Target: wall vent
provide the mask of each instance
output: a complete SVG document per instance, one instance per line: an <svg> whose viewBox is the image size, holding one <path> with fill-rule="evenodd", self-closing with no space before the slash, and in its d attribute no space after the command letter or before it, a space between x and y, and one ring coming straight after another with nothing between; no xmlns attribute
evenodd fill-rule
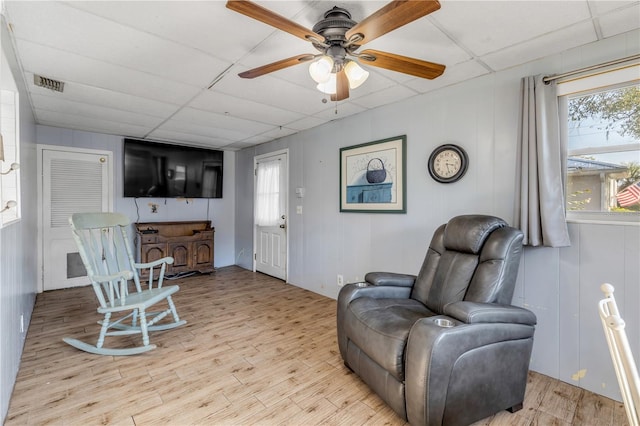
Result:
<svg viewBox="0 0 640 426"><path fill-rule="evenodd" d="M63 92L64 88L64 82L45 77L35 74L34 75L34 84L37 86L49 89L55 91L59 92Z"/></svg>

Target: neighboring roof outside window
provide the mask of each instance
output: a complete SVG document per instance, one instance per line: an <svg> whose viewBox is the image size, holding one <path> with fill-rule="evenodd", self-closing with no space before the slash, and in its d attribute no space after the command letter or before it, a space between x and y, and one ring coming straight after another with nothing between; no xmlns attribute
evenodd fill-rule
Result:
<svg viewBox="0 0 640 426"><path fill-rule="evenodd" d="M619 173L627 171L627 166L623 165L588 159L577 157L569 157L567 160L567 170L569 174L576 173L586 173L584 172L598 173L602 172L609 173Z"/></svg>

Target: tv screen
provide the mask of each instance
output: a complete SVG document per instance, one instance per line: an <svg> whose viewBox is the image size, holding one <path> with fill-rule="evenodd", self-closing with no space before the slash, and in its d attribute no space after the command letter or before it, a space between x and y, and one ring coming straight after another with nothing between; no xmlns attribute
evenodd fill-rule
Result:
<svg viewBox="0 0 640 426"><path fill-rule="evenodd" d="M124 138L124 197L154 197L215 198L222 198L223 160L223 151Z"/></svg>

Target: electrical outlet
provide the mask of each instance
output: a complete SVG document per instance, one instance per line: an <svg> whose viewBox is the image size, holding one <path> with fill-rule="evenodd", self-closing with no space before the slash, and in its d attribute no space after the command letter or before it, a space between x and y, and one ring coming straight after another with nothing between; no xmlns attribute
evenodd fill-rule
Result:
<svg viewBox="0 0 640 426"><path fill-rule="evenodd" d="M344 285L344 280L343 275L338 274L337 277L337 284L340 288L341 287Z"/></svg>
<svg viewBox="0 0 640 426"><path fill-rule="evenodd" d="M24 333L24 316L22 313L20 316L20 333Z"/></svg>

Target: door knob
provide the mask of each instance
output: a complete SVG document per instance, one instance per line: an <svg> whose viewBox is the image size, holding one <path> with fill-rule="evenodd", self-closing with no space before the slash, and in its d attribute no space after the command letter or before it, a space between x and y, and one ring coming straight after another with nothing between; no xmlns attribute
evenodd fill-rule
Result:
<svg viewBox="0 0 640 426"><path fill-rule="evenodd" d="M286 225L284 224L282 224L278 226L281 228L284 229L286 228Z"/></svg>

